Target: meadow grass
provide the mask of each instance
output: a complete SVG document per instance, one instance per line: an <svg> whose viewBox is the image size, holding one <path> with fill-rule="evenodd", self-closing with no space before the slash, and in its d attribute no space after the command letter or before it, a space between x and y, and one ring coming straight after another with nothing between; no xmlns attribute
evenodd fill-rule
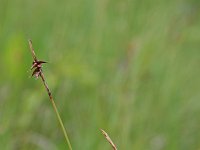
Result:
<svg viewBox="0 0 200 150"><path fill-rule="evenodd" d="M0 83L0 149L9 150L13 149L28 150L47 150L65 149L66 145L61 131L43 88L38 80L29 80L30 72L27 72L31 64L31 58L27 41L30 36L34 42L35 51L39 57L49 62L44 68L48 83L51 88L65 126L68 130L73 149L89 150L93 149L97 150L110 149L110 145L104 140L99 132L99 127L108 132L119 149L124 150L134 149L141 150L149 149L156 150L162 149L167 150L195 150L200 148L199 140L200 136L199 126L200 122L199 116L200 112L199 92L200 88L199 54L200 24L200 4L198 0L164 0L160 1L154 0L150 1L128 0L85 0L49 1L1 0L0 9L0 66L1 70Z"/></svg>

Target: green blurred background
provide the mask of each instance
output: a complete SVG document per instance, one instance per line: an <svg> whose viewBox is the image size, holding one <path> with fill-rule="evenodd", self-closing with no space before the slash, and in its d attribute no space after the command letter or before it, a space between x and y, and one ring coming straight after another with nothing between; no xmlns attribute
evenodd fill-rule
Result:
<svg viewBox="0 0 200 150"><path fill-rule="evenodd" d="M110 146L98 129L102 128L107 131L120 150L200 150L200 144L200 33L200 0L194 0L75 0L62 0L58 1L50 0L20 0L16 1L6 0L0 0L0 132L0 149L5 150L65 150L67 146L51 104L41 81L33 78L29 78L31 74L30 69L32 59L27 40L31 38L37 55L40 59L50 62L45 65L43 70L69 135L74 150L111 150Z"/></svg>

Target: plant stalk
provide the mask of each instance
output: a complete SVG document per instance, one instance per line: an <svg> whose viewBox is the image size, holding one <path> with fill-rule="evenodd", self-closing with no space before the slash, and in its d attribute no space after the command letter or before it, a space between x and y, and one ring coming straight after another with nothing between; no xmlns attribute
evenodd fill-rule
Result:
<svg viewBox="0 0 200 150"><path fill-rule="evenodd" d="M32 76L35 76L37 78L40 76L47 92L50 100L52 104L53 108L55 112L61 127L66 140L69 148L69 150L72 150L72 147L69 139L65 128L62 120L59 113L55 103L52 96L51 92L45 80L44 73L43 75L42 68L42 64L47 62L41 61L39 61L36 56L35 53L34 49L32 45L32 41L30 40L28 40L30 48L34 62L33 60L33 66L32 64L31 70L34 69L34 72L33 70Z"/></svg>
<svg viewBox="0 0 200 150"><path fill-rule="evenodd" d="M66 140L68 145L69 149L72 150L72 147L69 139L65 128L62 120L59 113L55 103L52 96L51 91L49 89L44 77L44 75L41 71L40 76L41 78L46 90L47 90L48 95L53 107L59 122L61 127Z"/></svg>

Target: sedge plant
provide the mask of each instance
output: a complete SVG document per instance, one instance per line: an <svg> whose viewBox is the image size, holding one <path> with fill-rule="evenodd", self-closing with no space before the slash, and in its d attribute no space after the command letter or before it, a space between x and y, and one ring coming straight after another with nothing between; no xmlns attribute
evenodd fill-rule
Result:
<svg viewBox="0 0 200 150"><path fill-rule="evenodd" d="M38 60L35 54L35 53L34 49L32 45L32 41L30 40L28 40L30 49L32 54L33 59L33 63L31 69L31 70L34 69L33 74L32 72L32 76L35 76L37 78L41 78L45 88L48 94L49 98L50 101L53 107L55 113L59 122L63 133L67 143L69 150L72 150L72 147L67 133L62 120L59 113L56 105L52 96L52 94L49 88L45 79L45 77L42 71L42 64L47 62Z"/></svg>

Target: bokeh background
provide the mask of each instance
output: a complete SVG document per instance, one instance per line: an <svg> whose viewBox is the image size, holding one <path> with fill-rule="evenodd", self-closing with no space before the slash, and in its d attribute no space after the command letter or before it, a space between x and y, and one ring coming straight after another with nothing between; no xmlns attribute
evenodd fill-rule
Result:
<svg viewBox="0 0 200 150"><path fill-rule="evenodd" d="M111 150L110 146L98 129L102 128L107 131L120 150L200 150L200 28L200 0L194 0L75 0L62 0L58 1L50 0L19 0L15 1L7 0L0 0L0 126L0 149L5 150L65 150L67 146L51 104L40 79L30 78L30 67L32 63L32 59L27 40L31 38L37 55L40 59L48 61L43 70L69 135L74 150Z"/></svg>

